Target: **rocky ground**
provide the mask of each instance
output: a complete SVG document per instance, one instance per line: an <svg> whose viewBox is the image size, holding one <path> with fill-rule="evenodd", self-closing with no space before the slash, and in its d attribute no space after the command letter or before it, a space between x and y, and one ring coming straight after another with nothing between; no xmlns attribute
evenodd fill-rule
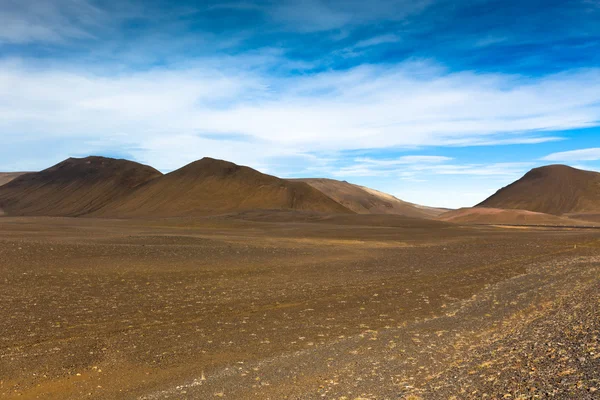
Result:
<svg viewBox="0 0 600 400"><path fill-rule="evenodd" d="M325 223L261 222L224 218L131 221L80 219L0 218L0 364L0 398L81 399L195 399L218 398L245 399L483 399L520 398L599 399L600 232L594 229L510 229L478 227L437 227L415 224L408 227L338 225Z"/></svg>

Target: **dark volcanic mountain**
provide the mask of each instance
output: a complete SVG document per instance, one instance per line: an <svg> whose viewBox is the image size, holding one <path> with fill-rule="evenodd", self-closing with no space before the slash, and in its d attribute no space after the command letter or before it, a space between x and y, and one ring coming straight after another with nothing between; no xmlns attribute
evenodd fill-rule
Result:
<svg viewBox="0 0 600 400"><path fill-rule="evenodd" d="M130 194L92 213L97 216L138 217L164 217L204 215L257 209L270 210L302 210L332 213L353 213L351 211L304 182L289 181L261 173L251 168L212 158L203 158L142 186Z"/></svg>
<svg viewBox="0 0 600 400"><path fill-rule="evenodd" d="M522 178L499 191L475 207L484 207L508 209L519 209L557 215L580 213L600 213L600 173L581 170L562 165L552 165L531 170Z"/></svg>
<svg viewBox="0 0 600 400"><path fill-rule="evenodd" d="M0 208L8 215L78 216L87 214L103 207L119 198L131 192L137 187L153 179L162 176L160 172L151 167L130 161L99 157L88 157L86 158L70 158L54 166L40 172L30 173L25 174L0 187Z"/></svg>
<svg viewBox="0 0 600 400"><path fill-rule="evenodd" d="M391 195L368 188L349 183L345 181L339 181L331 179L317 178L307 178L305 179L297 179L297 181L305 182L322 192L340 204L359 214L391 214L417 218L423 218L432 219L449 210L422 206L403 201Z"/></svg>

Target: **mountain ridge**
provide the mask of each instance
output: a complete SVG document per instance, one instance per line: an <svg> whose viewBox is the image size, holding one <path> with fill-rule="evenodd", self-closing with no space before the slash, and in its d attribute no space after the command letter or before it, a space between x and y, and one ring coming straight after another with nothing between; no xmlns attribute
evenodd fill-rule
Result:
<svg viewBox="0 0 600 400"><path fill-rule="evenodd" d="M238 165L227 161L204 157L144 185L127 196L116 201L91 214L93 216L138 217L164 217L197 216L256 209L291 210L306 210L333 213L353 213L349 209L334 201L319 191L304 183L290 181L262 173L249 167Z"/></svg>

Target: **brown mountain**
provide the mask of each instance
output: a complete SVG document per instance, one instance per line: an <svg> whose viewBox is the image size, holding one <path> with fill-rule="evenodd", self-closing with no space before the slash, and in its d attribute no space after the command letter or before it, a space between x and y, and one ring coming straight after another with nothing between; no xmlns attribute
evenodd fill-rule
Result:
<svg viewBox="0 0 600 400"><path fill-rule="evenodd" d="M449 210L422 206L403 201L391 195L365 187L352 184L345 181L339 181L331 179L315 178L308 178L306 179L298 179L297 181L305 182L322 192L337 202L351 210L359 214L392 214L410 217L432 219Z"/></svg>
<svg viewBox="0 0 600 400"><path fill-rule="evenodd" d="M86 158L70 158L54 166L40 172L25 174L0 187L0 208L9 215L77 216L87 214L103 207L107 204L132 191L138 186L162 175L160 172L148 166L129 161L100 157L88 157Z"/></svg>
<svg viewBox="0 0 600 400"><path fill-rule="evenodd" d="M0 186L2 186L22 175L26 173L27 172L9 172L7 173L0 173Z"/></svg>
<svg viewBox="0 0 600 400"><path fill-rule="evenodd" d="M583 214L588 213L600 213L600 173L581 170L562 165L552 165L531 170L525 176L508 186L499 190L496 194L476 206L507 209L519 209L557 215L573 213Z"/></svg>
<svg viewBox="0 0 600 400"><path fill-rule="evenodd" d="M351 211L304 182L294 182L261 173L251 168L212 158L203 158L141 186L131 194L112 203L93 213L98 216L137 217L152 217L197 216L256 209L287 210L305 210L330 213L353 213Z"/></svg>

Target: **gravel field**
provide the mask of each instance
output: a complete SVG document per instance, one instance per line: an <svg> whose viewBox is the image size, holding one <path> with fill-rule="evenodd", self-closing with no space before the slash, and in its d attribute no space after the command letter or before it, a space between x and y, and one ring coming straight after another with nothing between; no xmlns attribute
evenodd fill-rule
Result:
<svg viewBox="0 0 600 400"><path fill-rule="evenodd" d="M16 217L0 217L0 354L0 398L47 399L319 399L589 399L600 398L600 348L598 339L600 288L600 230L470 227L415 222L411 224L355 223L339 220L298 222L245 216L186 219L125 220Z"/></svg>

